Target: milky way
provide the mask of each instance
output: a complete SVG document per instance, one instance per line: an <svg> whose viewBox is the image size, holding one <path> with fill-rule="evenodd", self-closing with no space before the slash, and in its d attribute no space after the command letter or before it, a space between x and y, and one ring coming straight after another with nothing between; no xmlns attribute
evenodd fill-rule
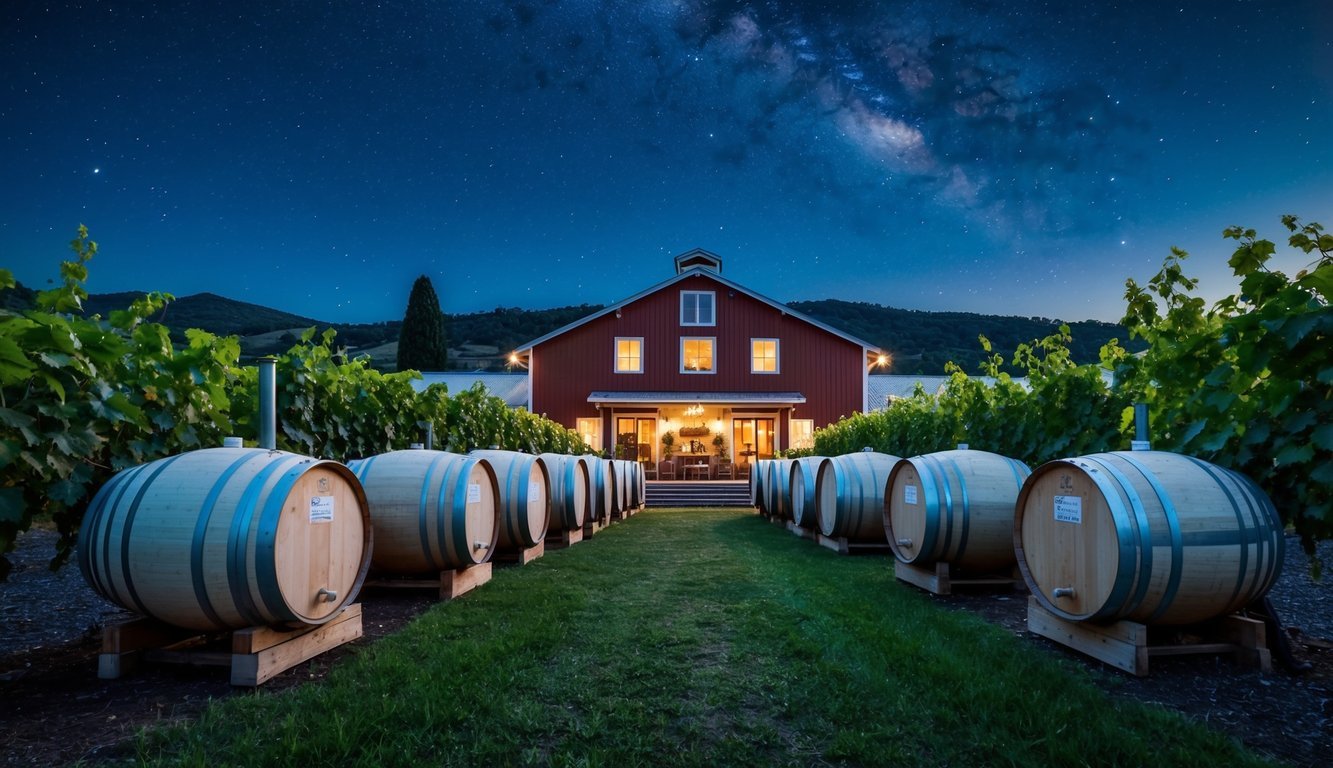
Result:
<svg viewBox="0 0 1333 768"><path fill-rule="evenodd" d="M472 2L387 2L371 6L254 2L126 9L12 2L0 14L0 169L0 264L37 287L54 275L64 243L81 221L104 246L92 269L92 290L210 291L323 319L368 321L398 318L415 275L431 275L447 311L613 302L669 275L669 256L698 246L722 255L728 275L780 301L840 297L913 308L1116 319L1124 278L1149 276L1172 244L1193 251L1206 288L1224 289L1222 228L1239 222L1275 236L1283 212L1333 223L1333 21L1321 2L1127 2L1112 9L1054 2L558 2Z"/></svg>

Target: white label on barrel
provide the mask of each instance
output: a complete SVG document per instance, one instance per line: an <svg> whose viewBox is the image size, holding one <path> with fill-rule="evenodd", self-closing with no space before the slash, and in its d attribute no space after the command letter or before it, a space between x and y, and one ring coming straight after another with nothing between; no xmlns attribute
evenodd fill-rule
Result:
<svg viewBox="0 0 1333 768"><path fill-rule="evenodd" d="M905 505L917 505L917 486L913 485L906 485L904 488L903 500Z"/></svg>
<svg viewBox="0 0 1333 768"><path fill-rule="evenodd" d="M334 496L315 496L311 498L309 518L310 523L323 523L332 521L334 513Z"/></svg>
<svg viewBox="0 0 1333 768"><path fill-rule="evenodd" d="M1056 495L1054 499L1054 517L1056 521L1081 524L1081 496L1064 496Z"/></svg>
<svg viewBox="0 0 1333 768"><path fill-rule="evenodd" d="M481 496L480 485L475 483L469 483L467 487L467 504L473 504L481 502Z"/></svg>
<svg viewBox="0 0 1333 768"><path fill-rule="evenodd" d="M534 481L529 483L528 492L528 499L529 503L537 502L541 499L542 493L542 483Z"/></svg>

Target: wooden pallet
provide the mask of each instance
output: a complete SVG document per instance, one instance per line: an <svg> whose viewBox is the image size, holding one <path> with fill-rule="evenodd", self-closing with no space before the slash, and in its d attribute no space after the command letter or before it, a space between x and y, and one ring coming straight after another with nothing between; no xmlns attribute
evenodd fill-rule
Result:
<svg viewBox="0 0 1333 768"><path fill-rule="evenodd" d="M291 630L255 627L229 632L205 634L170 626L153 619L142 617L107 625L103 631L102 651L99 657L98 676L102 679L116 679L132 673L141 662L218 666L230 666L230 683L235 686L255 687L298 664L362 636L362 606L355 602L326 624Z"/></svg>
<svg viewBox="0 0 1333 768"><path fill-rule="evenodd" d="M787 522L787 528L792 534L804 539L815 540L818 534L811 529L800 527L793 521Z"/></svg>
<svg viewBox="0 0 1333 768"><path fill-rule="evenodd" d="M558 531L553 531L548 533L544 540L544 544L551 549L558 549L567 548L581 542L584 537L584 529L581 528Z"/></svg>
<svg viewBox="0 0 1333 768"><path fill-rule="evenodd" d="M453 570L440 571L437 576L425 577L378 577L369 579L364 583L368 587L381 587L395 589L436 589L440 600L444 601L454 599L490 581L492 576L492 564L488 562Z"/></svg>
<svg viewBox="0 0 1333 768"><path fill-rule="evenodd" d="M584 539L591 538L604 527L599 519L589 519L585 521L582 530Z"/></svg>
<svg viewBox="0 0 1333 768"><path fill-rule="evenodd" d="M844 537L829 537L819 533L815 533L816 540L819 545L844 555L867 554L882 554L891 553L891 549L887 542L877 543L850 542Z"/></svg>
<svg viewBox="0 0 1333 768"><path fill-rule="evenodd" d="M1012 574L1007 575L953 574L950 563L937 562L932 570L895 560L894 569L896 578L937 595L950 595L954 587L992 586L1010 588L1022 583L1021 579Z"/></svg>
<svg viewBox="0 0 1333 768"><path fill-rule="evenodd" d="M526 549L495 552L491 561L509 564L525 565L530 562L543 556L545 551L545 543L544 541Z"/></svg>
<svg viewBox="0 0 1333 768"><path fill-rule="evenodd" d="M1258 667L1264 672L1272 672L1271 652L1267 646L1265 626L1261 621L1233 614L1202 624L1185 627L1162 627L1175 637L1164 639L1157 632L1150 638L1150 627L1136 622L1120 621L1107 625L1068 621L1047 611L1032 597L1028 599L1028 627L1030 631L1137 676L1148 676L1150 659L1155 656L1232 653L1238 662ZM1181 641L1181 636L1195 639Z"/></svg>

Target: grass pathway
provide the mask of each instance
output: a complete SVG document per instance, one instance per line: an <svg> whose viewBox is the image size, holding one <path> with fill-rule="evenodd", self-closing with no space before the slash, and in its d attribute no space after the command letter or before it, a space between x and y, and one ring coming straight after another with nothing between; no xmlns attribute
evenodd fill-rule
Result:
<svg viewBox="0 0 1333 768"><path fill-rule="evenodd" d="M917 592L896 582L882 558L843 558L743 513L719 510L660 510L639 515L568 550L553 552L525 567L498 569L491 583L457 601L435 606L402 631L341 664L323 683L276 693L235 697L212 706L197 725L148 733L139 742L139 758L148 763L200 765L513 765L608 766L661 765L1262 765L1228 739L1160 709L1111 700L1091 683L1081 665L1058 659L968 613L939 610Z"/></svg>

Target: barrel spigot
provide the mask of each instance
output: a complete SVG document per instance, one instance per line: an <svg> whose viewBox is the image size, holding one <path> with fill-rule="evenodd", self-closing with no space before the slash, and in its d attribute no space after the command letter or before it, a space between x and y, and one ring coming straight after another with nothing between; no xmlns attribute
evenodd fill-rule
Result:
<svg viewBox="0 0 1333 768"><path fill-rule="evenodd" d="M1073 587L1059 587L1052 590L1052 597L1055 599L1066 597L1073 598L1075 595L1075 591Z"/></svg>
<svg viewBox="0 0 1333 768"><path fill-rule="evenodd" d="M316 602L335 602L337 599L337 592L322 587L316 594Z"/></svg>
<svg viewBox="0 0 1333 768"><path fill-rule="evenodd" d="M899 538L896 542L899 547L906 548L911 548L913 545L913 541L909 538Z"/></svg>

